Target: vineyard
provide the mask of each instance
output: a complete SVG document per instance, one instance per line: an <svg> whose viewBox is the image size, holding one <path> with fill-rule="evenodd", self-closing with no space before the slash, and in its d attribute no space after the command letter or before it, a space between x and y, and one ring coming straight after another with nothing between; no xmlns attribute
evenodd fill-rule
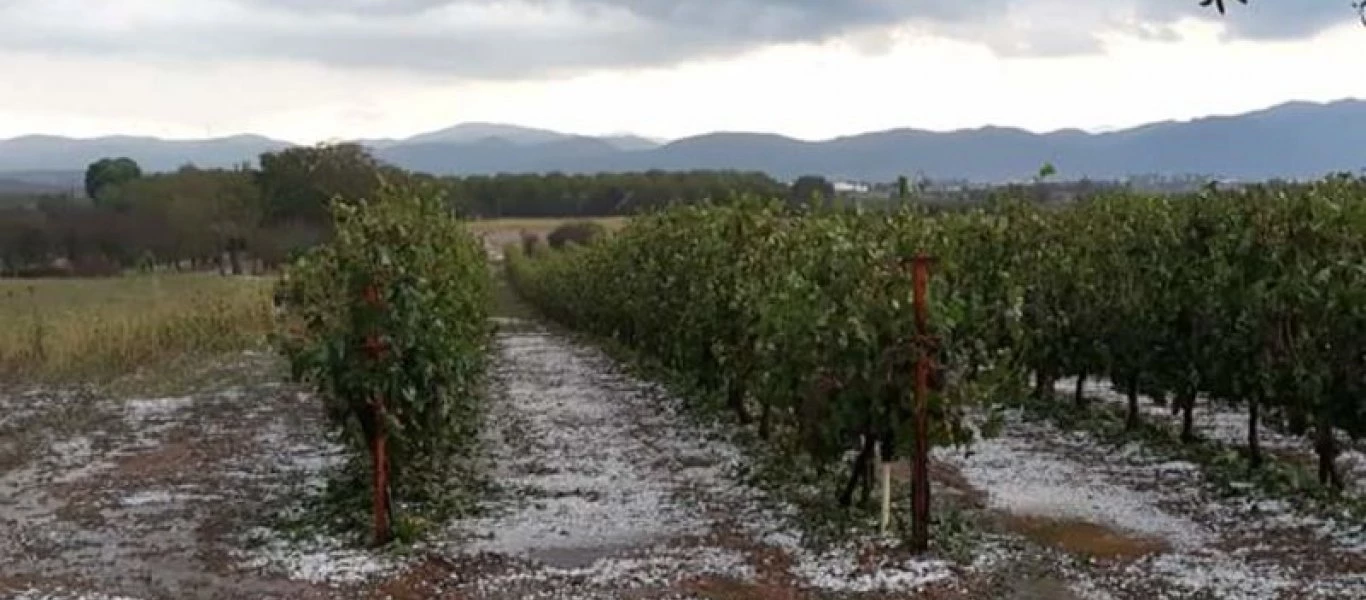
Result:
<svg viewBox="0 0 1366 600"><path fill-rule="evenodd" d="M1005 190L982 206L868 212L742 195L640 215L618 224L568 223L540 239L520 223L522 242L491 249L422 185L382 183L376 196L331 201L332 239L299 256L277 283L273 354L254 347L185 377L199 386L182 395L111 400L98 390L0 389L0 459L12 466L0 479L8 504L0 504L0 593L22 598L187 597L199 593L258 598L886 598L1115 600L1359 598L1366 587L1366 404L1366 181L1341 178L1167 197L1116 191L1065 206L1038 204L1028 189ZM891 517L883 523L873 492L886 493ZM913 490L934 493L926 520Z"/></svg>
<svg viewBox="0 0 1366 600"><path fill-rule="evenodd" d="M1359 440L1366 427L1366 183L1338 176L1306 185L1277 185L1176 197L1112 193L1069 207L1044 207L1007 195L980 209L929 212L911 207L890 214L826 209L796 212L762 199L739 197L710 206L679 208L639 217L614 236L558 252L508 247L508 274L515 287L547 316L575 330L587 331L695 384L694 408L726 415L760 440L761 451L826 482L824 503L850 508L861 484L867 504L874 455L890 462L913 454L915 421L911 411L915 364L923 356L934 361L928 442L934 447L981 447L991 467L976 476L1011 489L1037 489L1015 473L1034 473L1046 482L1074 468L1050 458L1037 467L1030 461L1075 444L1074 434L1019 423L1019 413L1118 440L1142 440L1154 453L1193 462L1204 475L1179 485L1211 489L1214 495L1282 498L1309 514L1347 515L1357 532L1365 515L1359 483ZM922 253L934 258L929 307L932 336L916 336L908 262ZM1128 492L1111 487L1088 488L1095 475L1079 471L1073 480L1050 483L1060 505L1072 502L1065 494L1104 495ZM1096 474L1132 470L1087 446L1072 446L1067 461L1094 454ZM1122 515L1117 520L1168 532L1193 528ZM1012 410L1013 440L985 445ZM1221 423L1216 432L1195 424L1197 403ZM1214 597L1273 597L1273 591L1224 596L1215 583ZM1229 438L1229 420L1242 418L1241 433ZM1224 569L1186 565L1182 572ZM972 460L951 459L971 473ZM1018 502L1037 512L1037 498ZM1238 594L1252 583L1228 584ZM1255 509L1242 519L1261 520Z"/></svg>
<svg viewBox="0 0 1366 600"><path fill-rule="evenodd" d="M796 216L761 201L743 198L720 206L684 208L640 218L608 242L532 259L513 252L509 272L518 289L557 321L619 341L678 370L693 374L737 418L780 449L823 463L840 460L860 440L882 440L888 450L904 455L909 441L906 408L916 344L909 318L910 280L901 263L919 251L937 258L930 310L938 343L932 442L938 445L970 442L989 406L1032 395L1051 398L1061 378L1109 380L1128 396L1127 427L1140 425L1140 396L1170 405L1184 416L1183 439L1193 442L1192 413L1197 397L1241 408L1247 413L1246 462L1255 470L1263 460L1257 430L1263 421L1296 434L1314 432L1319 483L1335 491L1344 485L1335 463L1342 446L1334 431L1355 438L1366 432L1366 262L1366 183L1339 177L1304 186L1265 187L1187 197L1105 196L1068 209L1041 208L1003 198L987 209L934 214L908 210L889 215L838 211Z"/></svg>

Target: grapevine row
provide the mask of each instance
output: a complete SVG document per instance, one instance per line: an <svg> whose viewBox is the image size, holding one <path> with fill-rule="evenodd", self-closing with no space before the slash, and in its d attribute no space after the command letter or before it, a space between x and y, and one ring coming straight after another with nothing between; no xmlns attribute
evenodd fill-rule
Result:
<svg viewBox="0 0 1366 600"><path fill-rule="evenodd" d="M468 482L481 412L481 386L492 332L488 317L491 301L491 280L482 246L445 208L438 193L422 187L385 187L376 198L337 199L330 205L336 233L332 240L311 250L289 267L279 287L291 326L277 343L289 360L295 377L312 385L352 454L351 481L340 481L344 497L361 496L358 491L371 487L374 494L364 503L374 515L376 543L387 543L395 531L415 533L424 516L428 522L467 505L470 499L458 482ZM391 515L396 506L412 509L409 514ZM371 486L361 483L367 475L374 478Z"/></svg>
<svg viewBox="0 0 1366 600"><path fill-rule="evenodd" d="M1335 427L1357 437L1366 430L1366 182L1343 176L1301 185L1270 185L1173 197L1114 192L1062 208L1032 205L1023 198L1000 197L984 208L930 213L912 208L888 213L826 210L796 215L776 202L744 197L705 206L679 207L635 218L624 230L589 245L529 256L510 248L507 274L520 293L554 320L613 339L697 380L708 391L697 398L730 412L781 451L826 465L875 438L896 454L909 448L908 390L917 346L912 343L909 278L899 263L920 250L938 258L930 298L939 369L932 405L934 445L970 442L980 410L1030 393L1052 398L1053 382L1065 377L1108 379L1129 395L1129 425L1137 425L1139 394L1170 399L1186 416L1186 438L1192 437L1190 413L1197 397L1248 407L1252 464L1260 460L1256 426L1272 419L1299 433L1315 432L1323 484L1341 485L1333 468Z"/></svg>

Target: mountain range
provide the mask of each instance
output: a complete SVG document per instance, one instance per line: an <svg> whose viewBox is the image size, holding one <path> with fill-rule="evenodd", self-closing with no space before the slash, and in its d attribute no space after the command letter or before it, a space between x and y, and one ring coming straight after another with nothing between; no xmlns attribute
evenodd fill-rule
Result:
<svg viewBox="0 0 1366 600"><path fill-rule="evenodd" d="M996 126L941 132L902 128L810 142L768 133L716 132L666 142L630 135L594 137L495 123L468 123L403 139L359 140L382 159L405 168L443 175L557 171L575 173L648 170L731 169L763 171L786 181L807 173L863 181L891 181L901 174L991 182L1027 179L1045 162L1053 163L1061 178L1121 178L1129 175L1198 173L1236 179L1301 178L1366 168L1366 100L1347 99L1326 103L1295 101L1243 114L1161 122L1100 133L1071 129L1042 133ZM84 139L36 135L0 140L0 180L52 185L54 171L70 174L105 156L130 156L149 171L172 170L188 162L203 167L226 167L255 159L260 153L290 147L289 142L253 135L197 140L165 140L147 137L118 136ZM23 172L43 174L41 182Z"/></svg>

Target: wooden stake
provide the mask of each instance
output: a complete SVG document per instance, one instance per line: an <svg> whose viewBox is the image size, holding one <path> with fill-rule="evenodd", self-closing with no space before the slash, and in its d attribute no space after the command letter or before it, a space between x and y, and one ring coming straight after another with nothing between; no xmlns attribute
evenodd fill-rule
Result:
<svg viewBox="0 0 1366 600"><path fill-rule="evenodd" d="M891 464L882 460L881 444L879 443L877 447L878 461L881 471L880 491L881 495L880 533L884 535L886 534L890 521L891 491L890 482Z"/></svg>
<svg viewBox="0 0 1366 600"><path fill-rule="evenodd" d="M373 495L372 500L374 531L374 545L384 546L392 540L389 499L389 462L387 452L387 435L385 423L385 399L381 396L373 397L371 409L375 427L374 436L370 441L372 459ZM384 342L375 333L370 333L365 340L365 348L369 359L376 362L382 359L385 354ZM372 307L378 308L382 307L377 286L368 284L363 291L363 300Z"/></svg>
<svg viewBox="0 0 1366 600"><path fill-rule="evenodd" d="M374 534L376 546L383 546L392 539L392 530L389 517L390 513L388 488L389 484L389 463L387 453L387 436L384 420L384 402L382 396L375 399L376 434L373 441L372 454L374 462L373 468L374 478L373 501Z"/></svg>
<svg viewBox="0 0 1366 600"><path fill-rule="evenodd" d="M928 386L930 370L930 348L928 332L928 315L927 294L929 258L919 253L914 260L913 280L914 294L913 300L917 338L914 398L914 450L912 456L912 534L911 545L913 551L921 553L928 551L930 506L930 491L928 477L928 456L929 452L928 435Z"/></svg>

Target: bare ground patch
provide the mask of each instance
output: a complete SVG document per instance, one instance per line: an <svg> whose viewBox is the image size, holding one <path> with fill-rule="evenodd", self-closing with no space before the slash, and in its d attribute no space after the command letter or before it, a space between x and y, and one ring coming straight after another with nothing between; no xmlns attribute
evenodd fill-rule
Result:
<svg viewBox="0 0 1366 600"><path fill-rule="evenodd" d="M248 353L206 369L199 388L184 396L124 398L38 389L26 397L24 450L20 460L10 462L0 478L0 580L6 593L36 597L78 597L95 593L132 598L283 598L320 597L328 590L239 570L231 559L241 532L273 514L296 481L276 442L263 432L285 429L287 438L310 444L323 444L313 405L277 383L278 365L267 355Z"/></svg>

